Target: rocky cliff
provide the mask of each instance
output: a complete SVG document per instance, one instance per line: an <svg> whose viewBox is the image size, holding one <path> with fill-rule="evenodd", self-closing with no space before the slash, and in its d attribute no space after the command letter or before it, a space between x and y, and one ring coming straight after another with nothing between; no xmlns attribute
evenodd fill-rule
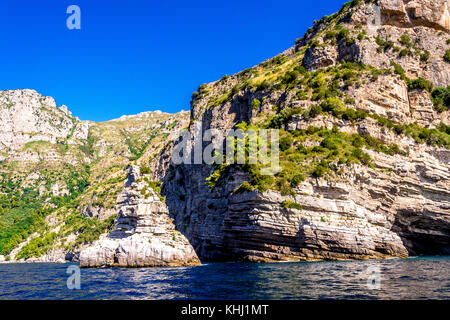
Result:
<svg viewBox="0 0 450 320"><path fill-rule="evenodd" d="M117 266L190 265L205 261L262 261L383 258L425 254L450 254L450 35L449 0L355 0L344 5L340 11L317 21L295 45L274 58L239 73L199 87L192 96L191 111L172 115L159 112L149 112L101 123L82 121L72 116L65 106L58 107L52 98L44 97L31 90L0 91L1 137L0 254L10 261L78 261L85 267L106 265ZM189 146L205 148L208 143L198 139L209 129L215 129L225 137L231 128L278 130L280 138L279 172L271 176L260 174L263 164L174 164L174 149L181 141L178 137L185 127L192 134Z"/></svg>
<svg viewBox="0 0 450 320"><path fill-rule="evenodd" d="M295 46L275 58L240 73L200 87L193 97L190 120L201 122L203 130L216 129L226 135L227 130L243 123L254 128L276 128L281 130L281 173L269 178L258 175L257 169L246 166L180 165L165 173L163 191L170 211L201 259L261 261L329 259L358 259L396 257L421 254L450 254L450 179L449 100L450 68L448 59L450 39L449 28L449 1L354 1L345 5L341 11L318 21ZM192 136L200 134L191 127Z"/></svg>
<svg viewBox="0 0 450 320"><path fill-rule="evenodd" d="M140 267L174 265L192 265L200 263L195 251L184 236L176 230L172 221L169 217L167 207L150 185L149 177L141 174L138 166L130 166L129 173L124 190L118 195L116 209L118 213L115 229L110 232L105 239L100 240L81 252L79 261L81 267L117 266L122 267Z"/></svg>

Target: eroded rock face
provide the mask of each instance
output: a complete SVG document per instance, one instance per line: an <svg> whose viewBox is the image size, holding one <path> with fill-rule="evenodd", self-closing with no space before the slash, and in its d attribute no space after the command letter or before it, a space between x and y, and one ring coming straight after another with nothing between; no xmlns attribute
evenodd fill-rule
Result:
<svg viewBox="0 0 450 320"><path fill-rule="evenodd" d="M58 138L62 139L68 136L74 125L72 119L75 119L63 109L57 108L54 98L48 97L44 97L33 90L23 89L25 90L0 91L0 118L2 121L2 125L0 129L0 151L19 150L28 142L33 141L46 141L55 143Z"/></svg>
<svg viewBox="0 0 450 320"><path fill-rule="evenodd" d="M300 115L295 115L283 128L290 131L306 129L310 126L332 129L335 125L340 131L364 136L369 135L386 144L397 144L401 150L409 150L409 154L393 155L367 150L373 160L375 168L355 164L335 181L309 178L295 190L296 196L284 196L275 191L234 193L235 189L251 177L237 167L231 167L227 179L212 189L204 182L215 169L210 165L180 165L166 171L163 190L170 213L174 215L177 228L181 228L201 259L218 261L226 260L267 261L291 260L356 259L395 257L422 254L448 254L450 250L450 153L448 149L416 143L412 138L396 134L370 117L357 123L322 114L312 119ZM338 39L334 46L321 41L305 48L312 37L300 41L294 51L286 50L287 55L306 49L302 66L311 71L337 66L340 60L359 62L381 69L391 69L391 60L401 66L409 78L422 77L431 81L437 86L447 87L450 82L450 67L442 58L447 48L448 22L448 1L385 1L378 2L378 11L374 9L374 2L364 3L342 21L344 27L351 28L360 23L367 35L348 43ZM424 90L410 90L403 80L392 72L382 72L378 80L364 81L345 91L354 101L349 107L377 114L399 124L415 123L426 128L435 128L442 122L449 125L449 111L435 112L429 93ZM204 130L212 128L224 132L242 121L251 123L255 114L247 98L252 94L245 90L219 105L209 107L207 98L196 100L192 108L191 119L201 121ZM399 57L399 52L380 51L375 39L379 37L397 44L406 32L420 50L431 52L427 63L416 56ZM262 104L307 108L314 102L298 99L288 92L262 91ZM236 78L215 85L219 96L237 84ZM302 209L283 208L283 201L296 202ZM318 141L304 141L304 147L317 145ZM320 34L324 26L317 25L312 34ZM376 19L377 12L381 14L379 24L369 24Z"/></svg>
<svg viewBox="0 0 450 320"><path fill-rule="evenodd" d="M450 179L449 150L415 144L409 139L399 141L391 131L380 131L373 119L368 119L365 126L361 125L362 135L368 134L387 143L397 143L402 147L411 147L410 156L391 156L369 151L378 170L357 165L346 174L346 178L338 183L321 180L309 180L296 189L297 197L282 196L277 192L232 194L233 190L249 177L241 171L232 171L227 182L212 191L204 182L211 172L211 168L206 166L178 166L170 175L165 186L168 206L175 215L178 228L185 228L187 237L201 258L207 260L234 260L257 261L384 258L393 256L405 257L411 254L445 254L449 252L450 234ZM284 209L281 204L285 199L300 204L302 209ZM323 119L324 127L332 127L340 122L327 123L331 119Z"/></svg>
<svg viewBox="0 0 450 320"><path fill-rule="evenodd" d="M358 107L367 112L373 112L398 122L404 122L409 118L410 112L410 107L408 97L408 90L404 82L393 76L386 76L375 82L369 83L355 90L354 96L358 98L360 103Z"/></svg>
<svg viewBox="0 0 450 320"><path fill-rule="evenodd" d="M81 267L117 266L122 267L140 267L199 264L200 262L195 252L185 237L180 232L176 231L172 221L169 217L167 208L140 174L139 166L130 166L129 175L122 193L118 195L116 208L118 212L115 229L109 234L89 247L81 251L79 259Z"/></svg>
<svg viewBox="0 0 450 320"><path fill-rule="evenodd" d="M304 61L305 67L309 70L314 70L331 66L335 65L338 59L338 53L335 47L318 47L310 48L306 51Z"/></svg>
<svg viewBox="0 0 450 320"><path fill-rule="evenodd" d="M388 24L392 24L403 27L420 26L424 26L446 30L450 30L450 17L449 13L450 3L448 0L379 0L379 6L383 23Z"/></svg>
<svg viewBox="0 0 450 320"><path fill-rule="evenodd" d="M344 40L339 40L336 46L322 45L307 48L304 60L304 65L308 70L313 71L324 67L336 65L339 60L361 62L379 68L387 68L392 59L405 70L410 78L422 77L430 80L437 86L447 86L450 81L450 73L447 62L442 59L448 47L446 43L450 29L450 4L448 0L381 0L367 3L353 9L348 19L344 22L344 26L362 25L367 33L365 37L358 39L351 45L346 44ZM416 41L415 45L419 50L431 52L429 60L425 62L410 56L403 57L399 60L398 52L386 51L379 51L374 39L378 38L397 44L401 36L406 33ZM317 33L324 27L317 26Z"/></svg>

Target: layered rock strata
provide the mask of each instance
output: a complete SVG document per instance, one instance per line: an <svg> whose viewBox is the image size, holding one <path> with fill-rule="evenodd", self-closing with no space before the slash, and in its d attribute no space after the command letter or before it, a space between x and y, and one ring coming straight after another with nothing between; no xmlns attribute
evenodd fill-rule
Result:
<svg viewBox="0 0 450 320"><path fill-rule="evenodd" d="M140 174L139 167L130 165L128 178L123 191L118 195L116 207L118 211L115 229L104 238L96 242L90 247L80 252L79 262L81 267L95 267L106 266L129 267L167 266L195 265L200 263L198 257L189 243L181 233L175 230L175 227L168 215L168 210L164 203L146 182Z"/></svg>

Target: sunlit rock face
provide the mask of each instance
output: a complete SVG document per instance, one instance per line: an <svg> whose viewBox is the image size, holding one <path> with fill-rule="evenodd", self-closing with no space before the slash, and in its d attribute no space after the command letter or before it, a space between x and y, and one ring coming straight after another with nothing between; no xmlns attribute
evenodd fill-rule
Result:
<svg viewBox="0 0 450 320"><path fill-rule="evenodd" d="M263 261L331 259L359 259L397 257L419 254L448 254L450 250L450 151L446 148L417 143L410 137L396 134L370 117L353 123L324 113L313 118L306 118L299 112L281 127L287 131L306 130L311 126L333 129L362 136L370 135L385 144L396 144L402 149L409 150L409 155L393 155L367 150L373 160L374 168L358 165L346 170L338 179L310 178L295 188L295 195L283 195L277 191L233 193L244 181L252 180L247 172L233 167L223 182L211 189L204 182L215 169L206 165L181 165L166 172L163 189L170 212L200 257L207 260L230 260ZM334 43L326 38L326 32L332 30L325 22L318 22L296 46L285 51L282 55L293 60L304 52L301 65L311 72L320 72L339 65L343 61L361 62L378 69L392 70L392 61L401 67L409 78L423 77L437 86L447 87L450 83L450 67L443 57L448 48L449 30L449 0L407 1L383 0L379 1L360 1L359 5L351 8L335 23L354 32L350 41L337 38ZM240 74L208 85L205 91L192 105L191 120L201 121L205 129L214 128L223 132L242 122L257 123L261 117L279 114L279 110L288 107L306 110L317 102L297 96L294 90L260 89L242 89L232 98L218 105L213 103L226 92L244 81L251 82L253 78L270 77L270 72L258 66L250 77ZM382 116L398 124L416 124L428 128L436 128L442 123L449 125L449 111L436 111L428 91L409 88L407 83L398 74L382 72L375 78L360 78L357 86L340 87L344 95L353 98L347 107ZM392 46L407 46L400 44L402 36L411 39L410 47L430 54L428 59L421 59L418 54L400 56L399 51L380 50L376 38L392 42ZM283 207L286 200L296 203L300 209ZM251 105L255 97L262 102L258 111ZM303 147L317 146L319 142L304 141ZM308 91L308 86L303 84L300 91ZM273 68L274 73L286 66Z"/></svg>

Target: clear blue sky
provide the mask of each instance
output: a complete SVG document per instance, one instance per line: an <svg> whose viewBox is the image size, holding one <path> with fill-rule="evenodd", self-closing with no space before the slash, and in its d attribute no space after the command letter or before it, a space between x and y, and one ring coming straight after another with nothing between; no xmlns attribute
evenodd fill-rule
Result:
<svg viewBox="0 0 450 320"><path fill-rule="evenodd" d="M191 93L196 90L199 84L216 80L226 74L230 75L252 66L279 53L292 46L297 38L301 37L314 20L338 11L345 1L341 0L229 0L225 1L109 0L19 0L0 0L0 90L26 88L34 89L45 95L54 96L58 105L66 104L74 115L84 120L105 121L126 114L135 114L143 111L158 110L173 112L188 110ZM66 25L66 9L71 3L81 7L81 30L67 30Z"/></svg>

